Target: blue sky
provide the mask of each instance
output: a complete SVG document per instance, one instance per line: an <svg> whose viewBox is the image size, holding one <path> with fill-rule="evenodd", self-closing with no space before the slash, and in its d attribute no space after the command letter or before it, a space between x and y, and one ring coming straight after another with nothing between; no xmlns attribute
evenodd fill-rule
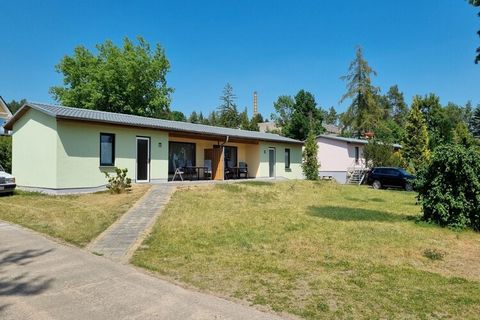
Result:
<svg viewBox="0 0 480 320"><path fill-rule="evenodd" d="M53 68L65 54L72 54L74 46L83 45L89 48L109 38L119 44L125 36L133 38L139 34L152 44L161 43L171 63L171 71L167 78L169 85L175 88L171 108L188 114L194 109L206 113L217 107L223 86L229 81L234 88L239 107L252 109L252 95L254 90L258 91L260 112L267 117L273 110L273 103L279 95L293 95L300 89L310 90L315 96L318 104L324 107L334 106L340 112L347 108L347 103L340 105L339 100L345 89L345 84L338 78L346 73L357 45L361 45L370 64L379 73L373 82L385 92L391 85L398 84L409 102L413 95L433 92L439 95L443 103L451 101L462 105L469 100L476 104L480 102L480 65L473 64L474 52L480 41L475 33L480 27L480 22L475 9L462 0L417 0L391 1L377 0L355 1L253 1L247 0L201 1L55 1L0 1L0 93L6 100L26 98L31 101L53 102L48 90L51 86L61 84L62 78Z"/></svg>

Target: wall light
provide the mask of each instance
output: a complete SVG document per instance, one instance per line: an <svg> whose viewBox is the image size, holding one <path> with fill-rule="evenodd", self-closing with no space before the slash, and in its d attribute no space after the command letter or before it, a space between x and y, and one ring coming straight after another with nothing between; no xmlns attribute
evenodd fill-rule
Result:
<svg viewBox="0 0 480 320"><path fill-rule="evenodd" d="M159 142L158 145L159 148L163 147L162 146L162 142Z"/></svg>

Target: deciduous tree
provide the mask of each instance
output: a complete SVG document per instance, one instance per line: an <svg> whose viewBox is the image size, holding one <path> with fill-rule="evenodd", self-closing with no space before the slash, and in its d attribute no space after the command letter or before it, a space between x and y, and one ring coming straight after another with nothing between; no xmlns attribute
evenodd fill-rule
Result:
<svg viewBox="0 0 480 320"><path fill-rule="evenodd" d="M314 97L309 91L301 90L295 95L294 99L288 96L280 96L274 104L275 111L277 112L271 116L275 121L278 127L281 127L282 133L285 136L300 140L305 140L310 130L314 132L317 135L324 131L322 124L323 116L321 109L318 108Z"/></svg>
<svg viewBox="0 0 480 320"><path fill-rule="evenodd" d="M167 86L166 75L170 68L170 64L161 46L157 44L155 50L151 49L149 44L142 38L138 37L136 43L127 38L124 39L122 48L117 46L110 40L96 46L97 53L93 53L83 46L75 47L73 55L64 57L56 67L57 72L62 73L64 85L52 87L50 91L54 98L63 105L73 107L122 113L161 118L169 118L169 108L173 89Z"/></svg>

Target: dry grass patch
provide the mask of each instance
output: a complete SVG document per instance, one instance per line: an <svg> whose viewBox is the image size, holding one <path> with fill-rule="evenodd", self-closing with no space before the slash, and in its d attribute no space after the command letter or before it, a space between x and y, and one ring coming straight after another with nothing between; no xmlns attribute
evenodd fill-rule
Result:
<svg viewBox="0 0 480 320"><path fill-rule="evenodd" d="M134 255L133 263L202 289L245 300L253 304L266 306L276 311L292 313L306 318L476 318L480 311L480 262L471 253L480 251L480 235L469 231L459 232L417 222L420 212L413 193L370 189L366 187L342 186L331 183L294 181L283 183L254 183L230 184L190 188L176 192L142 248ZM443 260L432 260L423 255L426 250L445 252Z"/></svg>
<svg viewBox="0 0 480 320"><path fill-rule="evenodd" d="M145 185L135 185L131 192L118 195L112 195L106 192L102 192L91 194L59 196L51 196L43 194L18 191L14 196L6 196L0 197L0 219L18 224L34 230L66 241L81 247L85 246L107 228L131 207L150 187Z"/></svg>

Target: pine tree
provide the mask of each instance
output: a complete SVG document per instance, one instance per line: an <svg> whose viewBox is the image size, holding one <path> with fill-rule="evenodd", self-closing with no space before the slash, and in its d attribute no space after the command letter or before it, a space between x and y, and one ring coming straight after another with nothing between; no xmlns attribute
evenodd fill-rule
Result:
<svg viewBox="0 0 480 320"><path fill-rule="evenodd" d="M311 180L318 180L319 174L319 170L320 164L318 163L318 159L317 155L318 151L318 146L316 140L316 136L315 132L311 127L307 136L303 153L303 159L302 168L306 179Z"/></svg>
<svg viewBox="0 0 480 320"><path fill-rule="evenodd" d="M347 92L341 97L340 103L348 99L352 100L351 104L347 110L342 116L342 119L345 129L355 135L360 136L368 131L372 131L383 118L384 112L380 106L378 99L379 88L373 86L371 82L371 74L376 75L376 72L372 69L364 58L362 48L358 47L356 53L356 57L350 65L348 74L340 78L347 82Z"/></svg>
<svg viewBox="0 0 480 320"><path fill-rule="evenodd" d="M228 82L223 90L223 94L220 98L221 104L218 108L219 115L219 119L218 124L224 127L233 128L238 128L240 125L240 117L235 103L236 97L233 92L233 88Z"/></svg>
<svg viewBox="0 0 480 320"><path fill-rule="evenodd" d="M391 87L385 97L388 108L389 115L398 125L403 127L405 125L405 121L408 114L408 107L405 102L403 93L399 89L397 85Z"/></svg>
<svg viewBox="0 0 480 320"><path fill-rule="evenodd" d="M324 119L326 124L332 125L336 125L338 121L338 115L334 107L333 106L329 108L328 112L325 112L325 114Z"/></svg>
<svg viewBox="0 0 480 320"><path fill-rule="evenodd" d="M419 108L418 104L414 103L406 120L405 134L402 151L404 157L414 171L418 171L423 165L427 163L430 158L429 139L426 123L422 113Z"/></svg>
<svg viewBox="0 0 480 320"><path fill-rule="evenodd" d="M197 111L193 111L189 117L188 122L193 123L199 123L199 118L197 113L195 112Z"/></svg>
<svg viewBox="0 0 480 320"><path fill-rule="evenodd" d="M206 119L201 111L198 117L198 121L200 122L197 122L201 124L208 125L209 123L209 121L207 117Z"/></svg>
<svg viewBox="0 0 480 320"><path fill-rule="evenodd" d="M240 129L246 130L250 130L251 126L251 125L250 121L248 117L248 112L246 107L245 110L239 115L240 121Z"/></svg>
<svg viewBox="0 0 480 320"><path fill-rule="evenodd" d="M474 137L476 138L480 138L480 104L475 110L472 117L470 124L471 131Z"/></svg>

